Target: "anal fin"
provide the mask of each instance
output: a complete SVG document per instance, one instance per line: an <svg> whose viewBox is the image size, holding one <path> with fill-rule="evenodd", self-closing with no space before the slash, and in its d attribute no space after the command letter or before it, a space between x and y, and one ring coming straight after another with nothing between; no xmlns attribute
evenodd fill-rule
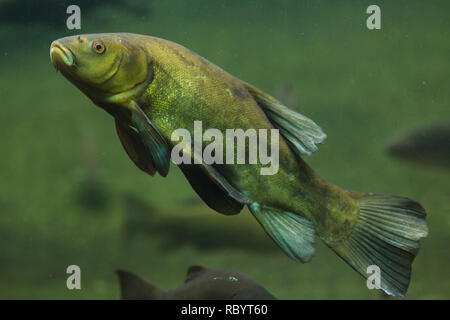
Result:
<svg viewBox="0 0 450 320"><path fill-rule="evenodd" d="M269 207L262 206L257 203L253 203L248 207L252 213L268 234L289 257L294 260L303 263L309 262L316 251L313 246L315 233L313 224L308 220L296 214Z"/></svg>

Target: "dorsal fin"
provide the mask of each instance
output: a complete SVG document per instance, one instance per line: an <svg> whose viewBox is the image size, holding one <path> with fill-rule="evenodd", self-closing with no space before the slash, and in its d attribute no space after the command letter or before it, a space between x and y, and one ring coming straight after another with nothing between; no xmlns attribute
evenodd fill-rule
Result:
<svg viewBox="0 0 450 320"><path fill-rule="evenodd" d="M245 83L247 89L275 127L279 129L281 134L287 141L293 150L300 155L309 155L317 150L316 144L322 143L325 139L326 135L316 123L307 117L296 112L283 105L274 98L258 89L255 87Z"/></svg>
<svg viewBox="0 0 450 320"><path fill-rule="evenodd" d="M209 268L199 265L193 265L189 267L187 271L187 276L185 282L186 283L193 280L201 274L207 271L208 269Z"/></svg>

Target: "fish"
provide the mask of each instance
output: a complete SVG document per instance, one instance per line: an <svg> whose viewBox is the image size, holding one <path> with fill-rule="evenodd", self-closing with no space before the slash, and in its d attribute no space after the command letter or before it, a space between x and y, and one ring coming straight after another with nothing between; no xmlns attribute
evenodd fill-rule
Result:
<svg viewBox="0 0 450 320"><path fill-rule="evenodd" d="M240 215L232 219L222 219L211 214L211 209L202 203L198 205L185 205L161 209L157 209L132 194L126 194L123 200L124 213L123 222L124 240L132 245L132 239L137 236L147 236L153 238L158 237L161 242L161 248L165 250L174 250L184 246L188 246L200 251L214 251L226 249L231 249L256 252L260 254L274 254L278 249L258 226L250 215Z"/></svg>
<svg viewBox="0 0 450 320"><path fill-rule="evenodd" d="M286 107L274 98L256 87L239 79L182 45L157 37L128 33L79 34L53 41L50 47L51 62L62 75L84 93L93 103L107 112L114 118L117 134L127 154L139 169L152 176L158 174L164 177L168 174L173 150L180 144L172 139L172 134L181 128L195 136L195 123L201 121L204 128L214 128L222 132L234 127L246 132L251 129L273 132L276 128L280 138L269 146L277 145L279 162L276 174L262 174L263 163L209 163L199 158L193 145L185 142L183 149L191 162L177 164L194 190L209 207L225 215L236 215L246 206L264 230L289 258L301 263L310 262L315 252L314 244L317 236L341 258L366 279L372 275L373 264L381 270L380 288L388 294L398 297L405 296L410 282L412 263L418 252L421 238L428 235L425 210L417 201L404 197L353 191L341 188L324 180L303 160L304 156L313 154L326 137L324 131L311 119ZM202 151L209 145L204 140L200 146Z"/></svg>
<svg viewBox="0 0 450 320"><path fill-rule="evenodd" d="M178 287L167 289L147 281L134 273L124 270L116 270L119 281L122 300L275 300L276 298L263 287L248 276L242 273L232 270L213 269L200 265L193 265L188 268L185 283Z"/></svg>
<svg viewBox="0 0 450 320"><path fill-rule="evenodd" d="M386 150L388 154L396 158L425 166L436 167L450 170L450 119L434 123L411 130L393 139L388 144Z"/></svg>

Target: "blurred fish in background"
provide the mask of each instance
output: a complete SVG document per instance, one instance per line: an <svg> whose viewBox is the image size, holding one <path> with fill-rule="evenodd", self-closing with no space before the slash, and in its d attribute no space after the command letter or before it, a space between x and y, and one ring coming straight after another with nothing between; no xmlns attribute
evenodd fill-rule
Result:
<svg viewBox="0 0 450 320"><path fill-rule="evenodd" d="M172 250L188 245L200 250L207 251L235 248L241 250L272 254L279 250L258 226L253 223L252 215L244 214L234 218L215 216L212 210L203 204L194 204L158 210L132 194L124 196L124 220L123 227L125 241L129 243L138 235L147 235L152 238L157 237L162 238L162 244L165 249Z"/></svg>
<svg viewBox="0 0 450 320"><path fill-rule="evenodd" d="M217 270L198 265L195 265L188 268L185 283L178 287L167 289L151 283L128 271L120 270L116 272L119 279L121 295L121 300L272 300L277 299L259 284L246 275L236 271L230 270Z"/></svg>
<svg viewBox="0 0 450 320"><path fill-rule="evenodd" d="M78 169L77 173L78 183L76 196L77 202L80 205L84 208L89 210L104 211L108 206L108 191L103 179L100 163L100 156L96 141L97 140L92 126L83 123L80 129L80 153L81 157L80 161L81 165Z"/></svg>
<svg viewBox="0 0 450 320"><path fill-rule="evenodd" d="M450 118L448 120L414 129L392 140L388 145L386 150L389 155L404 160L426 166L443 168L450 171Z"/></svg>

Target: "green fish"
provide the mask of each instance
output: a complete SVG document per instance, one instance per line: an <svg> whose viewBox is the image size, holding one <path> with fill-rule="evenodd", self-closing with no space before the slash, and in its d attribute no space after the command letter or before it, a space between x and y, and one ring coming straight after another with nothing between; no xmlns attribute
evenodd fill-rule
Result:
<svg viewBox="0 0 450 320"><path fill-rule="evenodd" d="M280 134L278 143L279 167L276 174L261 175L262 164L209 164L196 158L199 154L187 143L184 149L192 159L194 164L181 163L179 166L193 188L208 206L221 213L228 215L237 214L246 206L268 234L290 258L303 263L310 261L315 252L314 243L316 235L362 276L371 280L373 265L378 267L381 275L375 285L391 295L404 296L409 285L412 263L419 250L419 239L428 235L425 211L420 204L407 198L387 195L356 192L340 188L323 180L300 157L313 153L326 136L319 126L305 116L291 110L271 96L235 77L181 45L154 37L125 33L81 35L63 38L52 42L50 50L51 61L56 68L95 103L113 116L118 136L126 152L139 169L153 176L157 172L164 177L168 173L172 150L179 144L171 136L178 128L183 128L194 137L194 121L201 121L204 128L215 128L223 132L230 128L265 130L278 129ZM207 147L206 141L202 141L202 150Z"/></svg>

